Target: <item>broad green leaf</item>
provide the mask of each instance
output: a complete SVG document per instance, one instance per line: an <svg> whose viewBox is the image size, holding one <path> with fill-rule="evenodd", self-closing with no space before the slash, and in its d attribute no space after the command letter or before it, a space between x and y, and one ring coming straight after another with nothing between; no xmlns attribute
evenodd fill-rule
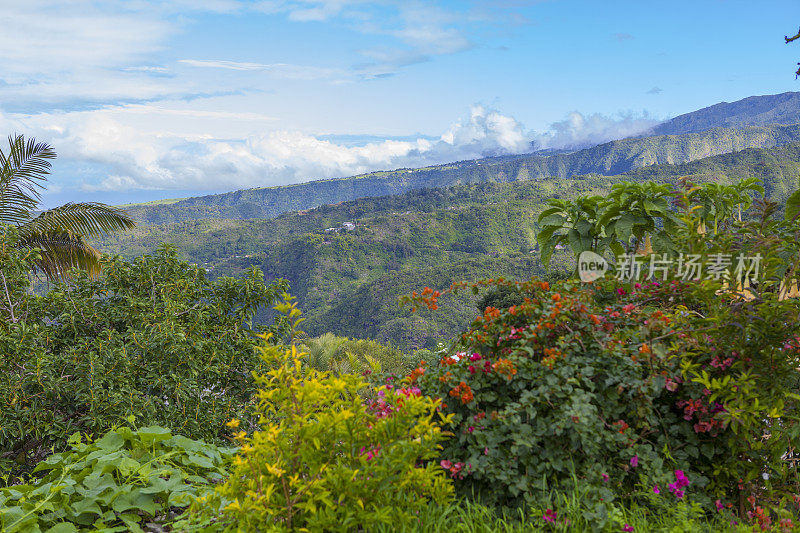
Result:
<svg viewBox="0 0 800 533"><path fill-rule="evenodd" d="M145 443L151 443L158 442L170 439L172 436L170 430L162 427L153 426L143 428L138 431L137 434Z"/></svg>
<svg viewBox="0 0 800 533"><path fill-rule="evenodd" d="M117 433L112 430L104 435L104 436L94 444L99 448L106 451L115 451L121 449L125 443L125 439Z"/></svg>
<svg viewBox="0 0 800 533"><path fill-rule="evenodd" d="M45 531L45 533L76 533L80 530L73 524L68 522L62 522L53 526Z"/></svg>

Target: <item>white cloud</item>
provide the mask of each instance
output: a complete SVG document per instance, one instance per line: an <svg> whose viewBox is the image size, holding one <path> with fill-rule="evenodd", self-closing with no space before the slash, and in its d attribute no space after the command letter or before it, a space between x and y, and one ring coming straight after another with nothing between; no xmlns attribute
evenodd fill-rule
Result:
<svg viewBox="0 0 800 533"><path fill-rule="evenodd" d="M98 3L87 0L73 0L69 2L54 0L28 0L24 2L4 2L2 13L2 31L0 35L0 71L6 79L24 80L29 76L51 75L66 71L114 67L128 63L159 50L164 39L170 32L169 24L150 14L139 12L123 12L113 9L103 9Z"/></svg>
<svg viewBox="0 0 800 533"><path fill-rule="evenodd" d="M110 169L106 178L82 183L85 191L114 191L139 189L178 190L228 190L302 182L317 179L353 175L376 170L420 166L494 155L530 152L533 145L546 148L577 147L640 133L656 122L645 117L623 116L615 118L574 113L543 134L528 132L512 117L482 106L474 106L467 115L446 129L438 139L382 140L355 146L322 139L309 133L275 128L272 117L255 113L241 113L148 105L127 105L91 111L29 115L0 115L0 126L7 131L21 131L51 143L63 159Z"/></svg>
<svg viewBox="0 0 800 533"><path fill-rule="evenodd" d="M645 113L638 115L630 113L620 114L615 117L599 114L591 114L585 115L578 112L572 112L564 120L553 123L548 132L535 136L534 141L538 148L581 148L591 146L613 140L636 136L647 131L661 121L651 118Z"/></svg>
<svg viewBox="0 0 800 533"><path fill-rule="evenodd" d="M213 68L238 71L261 72L267 72L276 77L286 79L308 80L325 79L331 79L337 77L342 77L346 74L335 69L282 63L264 64L260 63L244 62L238 62L223 60L205 60L183 59L178 62L189 66L203 68Z"/></svg>

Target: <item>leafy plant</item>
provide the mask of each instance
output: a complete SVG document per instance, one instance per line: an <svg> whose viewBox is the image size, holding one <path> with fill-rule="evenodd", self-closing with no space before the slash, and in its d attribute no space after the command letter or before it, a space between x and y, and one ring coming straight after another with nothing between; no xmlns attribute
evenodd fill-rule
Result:
<svg viewBox="0 0 800 533"><path fill-rule="evenodd" d="M202 517L221 513L219 527L239 531L274 530L351 531L371 528L380 524L407 525L429 501L444 503L451 497L452 488L439 467L429 462L438 455L438 447L444 436L437 422L436 402L420 395L419 390L411 388L395 390L389 387L378 389L376 402L366 405L360 395L366 384L360 377L346 374L337 376L303 365L304 354L294 345L283 347L266 344L259 348L262 359L272 369L256 378L259 386L257 410L261 427L250 435L242 431L235 436L242 448L234 459L231 477L218 490L218 497L201 500L195 507ZM288 298L275 308L289 317L293 333L302 319L295 304ZM233 419L229 425L236 428L240 422Z"/></svg>
<svg viewBox="0 0 800 533"><path fill-rule="evenodd" d="M69 440L70 450L52 455L37 465L33 472L43 477L31 477L30 482L0 489L0 529L7 533L35 531L69 532L86 531L126 531L141 532L146 523L158 524L170 521L175 511L179 512L198 497L214 490L214 485L227 476L226 467L235 450L216 446L170 433L168 429L157 427L135 429L121 427L110 431L97 440L75 434Z"/></svg>

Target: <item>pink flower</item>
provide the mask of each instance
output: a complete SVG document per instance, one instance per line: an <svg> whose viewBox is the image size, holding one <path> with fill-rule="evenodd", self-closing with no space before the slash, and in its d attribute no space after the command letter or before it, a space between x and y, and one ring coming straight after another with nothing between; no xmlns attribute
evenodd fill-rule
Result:
<svg viewBox="0 0 800 533"><path fill-rule="evenodd" d="M474 374L476 371L475 367L473 365L469 365L468 368L469 372L472 374Z"/></svg>
<svg viewBox="0 0 800 533"><path fill-rule="evenodd" d="M476 353L475 353L471 356L470 356L469 360L474 362L482 359L482 357L480 354Z"/></svg>
<svg viewBox="0 0 800 533"><path fill-rule="evenodd" d="M659 485L654 485L653 490L654 493L656 494L660 494L661 491L660 490L658 486Z"/></svg>
<svg viewBox="0 0 800 533"><path fill-rule="evenodd" d="M627 523L623 526L622 531L627 532L633 532L634 530L634 528L628 524Z"/></svg>
<svg viewBox="0 0 800 533"><path fill-rule="evenodd" d="M452 463L448 460L442 460L440 463L441 467L447 470L448 470L452 467Z"/></svg>
<svg viewBox="0 0 800 533"><path fill-rule="evenodd" d="M610 478L609 477L606 473L603 473L602 476L604 482L608 482Z"/></svg>
<svg viewBox="0 0 800 533"><path fill-rule="evenodd" d="M555 523L555 522L557 518L557 512L552 510L548 508L542 518L545 522Z"/></svg>
<svg viewBox="0 0 800 533"><path fill-rule="evenodd" d="M484 450L484 455L488 455L489 454L489 450L488 447L485 447Z"/></svg>
<svg viewBox="0 0 800 533"><path fill-rule="evenodd" d="M715 502L715 505L718 511L722 510L724 507L724 506L720 500L718 498Z"/></svg>
<svg viewBox="0 0 800 533"><path fill-rule="evenodd" d="M688 486L690 483L688 479L682 470L677 470L674 472L676 479L676 487L680 488Z"/></svg>
<svg viewBox="0 0 800 533"><path fill-rule="evenodd" d="M617 289L617 293L620 295L624 295L627 294L627 291L621 287Z"/></svg>
<svg viewBox="0 0 800 533"><path fill-rule="evenodd" d="M469 426L467 429L468 433L472 433L474 431L474 427L473 426Z"/></svg>
<svg viewBox="0 0 800 533"><path fill-rule="evenodd" d="M674 493L676 498L678 499L682 499L684 497L685 493L683 490L676 490Z"/></svg>
<svg viewBox="0 0 800 533"><path fill-rule="evenodd" d="M638 455L634 455L630 460L630 463L633 468L637 467L638 465L639 460Z"/></svg>

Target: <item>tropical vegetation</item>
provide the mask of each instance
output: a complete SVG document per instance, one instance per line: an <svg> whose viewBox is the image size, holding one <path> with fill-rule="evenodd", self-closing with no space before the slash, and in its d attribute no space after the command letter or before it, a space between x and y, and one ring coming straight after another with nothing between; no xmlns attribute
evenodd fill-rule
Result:
<svg viewBox="0 0 800 533"><path fill-rule="evenodd" d="M700 128L717 120L738 121L747 101L723 106L722 118L695 114L688 123L702 129L693 136L623 140L597 150L484 160L405 174L410 183L424 175L432 187L320 207L264 220L188 220L95 238L92 244L113 254L87 253L93 264L54 252L25 239L58 223L76 247L91 245L84 238L131 225L124 214L114 224L87 210L73 217L65 210L43 217L35 212L52 153L48 146L14 137L5 162L0 257L0 531L793 531L800 515L797 445L800 440L800 185L800 143L788 140L795 126L760 126L735 133L767 147L697 159L705 141L724 152L729 130ZM535 160L603 171L549 181L528 179ZM176 213L205 199L147 206L150 213ZM643 166L645 151L689 163ZM590 282L582 281L588 253L602 268ZM241 204L218 210L220 214L243 213ZM46 286L32 273L48 273ZM630 171L614 176L618 163Z"/></svg>

